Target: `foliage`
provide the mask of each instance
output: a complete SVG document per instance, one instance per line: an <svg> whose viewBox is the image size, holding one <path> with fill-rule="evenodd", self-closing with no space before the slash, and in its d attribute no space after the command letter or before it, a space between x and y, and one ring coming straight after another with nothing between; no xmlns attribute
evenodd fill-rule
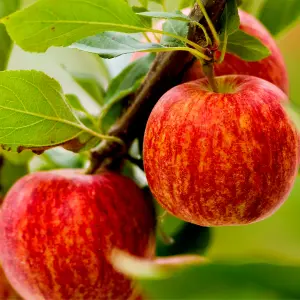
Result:
<svg viewBox="0 0 300 300"><path fill-rule="evenodd" d="M5 69L8 61L10 52L12 47L12 42L3 25L1 23L0 30L0 39L1 43L0 44L0 71ZM20 0L3 0L0 6L0 18L4 17L18 9L20 4Z"/></svg>

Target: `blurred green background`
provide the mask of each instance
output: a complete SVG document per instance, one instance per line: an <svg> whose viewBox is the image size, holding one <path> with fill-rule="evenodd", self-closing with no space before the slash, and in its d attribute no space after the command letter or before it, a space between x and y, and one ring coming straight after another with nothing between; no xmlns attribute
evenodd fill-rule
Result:
<svg viewBox="0 0 300 300"><path fill-rule="evenodd" d="M298 177L294 188L288 200L276 214L268 219L256 224L238 227L214 228L211 233L210 246L205 253L214 261L222 261L222 263L189 270L176 276L172 279L160 281L146 281L141 283L155 299L162 297L171 299L300 299L300 177ZM34 54L26 53L18 47L14 47L9 64L9 69L34 69L41 70L60 81L66 93L76 94L88 104L89 111L96 112L89 97L73 80L68 71L93 74L106 86L109 78L118 74L129 61L129 55L103 62L109 67L110 74L103 74L103 63L96 56L70 49L51 49L44 54ZM300 105L300 82L299 78L300 60L300 23L298 22L287 31L278 37L278 42L286 61L290 78L291 100ZM170 234L175 232L179 222L173 218L168 217L165 221L165 231ZM179 0L168 0L167 5L168 9L172 10L178 7ZM255 13L263 0L255 0L249 9ZM159 10L160 6L153 3L153 10ZM26 0L24 6L34 1Z"/></svg>

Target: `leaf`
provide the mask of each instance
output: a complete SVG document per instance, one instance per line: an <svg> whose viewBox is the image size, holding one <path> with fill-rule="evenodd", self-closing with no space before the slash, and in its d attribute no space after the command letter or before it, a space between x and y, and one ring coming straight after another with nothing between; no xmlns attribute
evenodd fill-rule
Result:
<svg viewBox="0 0 300 300"><path fill-rule="evenodd" d="M262 4L265 0L242 0L242 2L240 6L241 8L242 9L251 14L255 16L257 16L257 15Z"/></svg>
<svg viewBox="0 0 300 300"><path fill-rule="evenodd" d="M152 19L151 19L147 17L139 16L145 26L151 28L152 26ZM136 13L144 12L149 11L144 7L142 7L132 6L132 10Z"/></svg>
<svg viewBox="0 0 300 300"><path fill-rule="evenodd" d="M98 81L94 76L90 74L80 73L70 73L73 78L78 84L80 86L100 105L102 106L103 104L104 93L105 93L104 89Z"/></svg>
<svg viewBox="0 0 300 300"><path fill-rule="evenodd" d="M148 0L151 2L157 3L161 5L163 5L166 0Z"/></svg>
<svg viewBox="0 0 300 300"><path fill-rule="evenodd" d="M278 35L289 28L299 19L300 15L300 0L265 0L259 12L259 18L262 23L268 28L272 35Z"/></svg>
<svg viewBox="0 0 300 300"><path fill-rule="evenodd" d="M144 8L148 8L148 2L150 1L146 0L138 0L138 1Z"/></svg>
<svg viewBox="0 0 300 300"><path fill-rule="evenodd" d="M67 101L74 110L74 112L77 117L86 127L96 131L98 131L99 123L98 125L97 117L89 113L82 104L77 96L72 94L68 94L67 93L66 98Z"/></svg>
<svg viewBox="0 0 300 300"><path fill-rule="evenodd" d="M262 264L232 264L214 263L212 264L204 264L191 267L176 273L171 277L162 279L148 280L137 280L140 285L149 299L247 299L297 299L300 293L300 266L289 266Z"/></svg>
<svg viewBox="0 0 300 300"><path fill-rule="evenodd" d="M137 15L143 16L151 18L170 19L174 20L178 20L188 22L192 21L190 19L190 18L179 11L173 12L156 12L150 11L152 12L145 12L137 13Z"/></svg>
<svg viewBox="0 0 300 300"><path fill-rule="evenodd" d="M102 119L102 126L105 133L116 120L120 116L122 109L122 100L128 95L132 93L137 90L148 71L156 55L151 54L137 60L133 62L127 67L117 76L112 80L108 88L105 98L105 105L103 109L101 117Z"/></svg>
<svg viewBox="0 0 300 300"><path fill-rule="evenodd" d="M12 47L12 42L6 31L5 27L1 24L0 25L0 71L5 70L6 68ZM0 6L0 18L2 18L10 14L18 9L20 4L20 0L2 0Z"/></svg>
<svg viewBox="0 0 300 300"><path fill-rule="evenodd" d="M195 0L181 0L179 6L179 8L180 10L185 8L190 7L194 4Z"/></svg>
<svg viewBox="0 0 300 300"><path fill-rule="evenodd" d="M239 30L240 22L236 0L228 0L221 18L221 35L225 35L226 34L228 36Z"/></svg>
<svg viewBox="0 0 300 300"><path fill-rule="evenodd" d="M1 195L5 195L15 182L19 179L24 176L28 173L28 168L26 164L15 164L10 161L6 159L3 162L3 164L0 169L0 191Z"/></svg>
<svg viewBox="0 0 300 300"><path fill-rule="evenodd" d="M70 109L69 105L67 104L60 85L53 79L41 72L35 71L5 71L0 73L0 117L1 121L0 134L0 143L4 149L21 152L23 150L30 149L38 153L50 147L62 145L67 149L74 151L78 151L91 141L95 144L94 138L99 138L97 134L89 129L79 122Z"/></svg>
<svg viewBox="0 0 300 300"><path fill-rule="evenodd" d="M152 43L144 43L126 34L111 32L105 32L92 37L88 37L77 42L70 46L74 48L84 51L98 54L104 58L113 58L125 54L137 52L158 51L166 47L160 44Z"/></svg>
<svg viewBox="0 0 300 300"><path fill-rule="evenodd" d="M131 277L143 279L153 279L157 280L161 279L165 279L171 276L175 272L185 269L192 265L201 265L206 263L207 261L205 258L197 255L186 255L165 257L161 258L157 257L154 259L148 259L135 256L124 251L115 248L112 252L110 259L110 261L116 270Z"/></svg>
<svg viewBox="0 0 300 300"><path fill-rule="evenodd" d="M78 111L85 113L86 111L82 104L81 103L79 99L76 95L72 94L66 94L66 99L68 103L69 103L72 108Z"/></svg>
<svg viewBox="0 0 300 300"><path fill-rule="evenodd" d="M143 25L138 17L124 0L88 0L84 1L72 0L40 0L21 11L15 13L4 19L3 21L12 39L22 48L27 51L36 52L43 52L52 46L67 46L85 37L94 35L100 32L107 31L134 32L140 32L144 29Z"/></svg>
<svg viewBox="0 0 300 300"><path fill-rule="evenodd" d="M230 35L228 39L227 48L227 52L234 54L246 61L257 61L265 58L270 55L270 50L265 46L261 42L261 41L254 37L245 33L245 32L239 30Z"/></svg>
<svg viewBox="0 0 300 300"><path fill-rule="evenodd" d="M163 31L178 35L179 36L183 37L187 37L188 33L188 23L183 22L176 20L168 20L164 23L163 27ZM176 47L185 46L184 42L177 39L169 36L163 35L161 42L163 44L170 47Z"/></svg>

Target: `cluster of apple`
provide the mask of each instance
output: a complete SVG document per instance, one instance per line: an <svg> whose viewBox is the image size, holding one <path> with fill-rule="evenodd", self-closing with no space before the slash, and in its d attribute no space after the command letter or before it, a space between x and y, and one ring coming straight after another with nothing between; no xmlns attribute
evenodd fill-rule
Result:
<svg viewBox="0 0 300 300"><path fill-rule="evenodd" d="M281 104L288 101L288 79L283 59L272 37L262 25L250 15L240 11L241 29L259 38L273 53L267 58L258 62L246 62L231 54L227 54L223 63L214 68L217 76L218 94L212 91L207 79L203 78L201 64L195 63L185 76L186 82L168 91L155 106L148 121L144 139L144 166L150 188L155 197L168 212L188 222L206 226L237 225L246 224L264 219L275 211L286 199L296 178L299 162L299 141L297 131ZM65 170L61 171L40 172L28 175L16 183L5 198L0 214L0 258L7 277L13 286L24 299L140 299L140 293L134 282L114 269L110 261L112 250L116 248L124 250L136 256L152 259L155 255L155 216L152 205L133 181L121 175L109 171L94 175L86 175L79 171Z"/></svg>

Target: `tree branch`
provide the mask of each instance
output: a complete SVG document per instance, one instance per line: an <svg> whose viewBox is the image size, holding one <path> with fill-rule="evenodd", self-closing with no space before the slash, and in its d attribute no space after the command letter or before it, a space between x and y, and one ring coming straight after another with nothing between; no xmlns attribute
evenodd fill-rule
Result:
<svg viewBox="0 0 300 300"><path fill-rule="evenodd" d="M95 173L100 169L114 166L114 161L121 158L126 154L134 139L143 135L148 118L154 106L163 94L173 87L181 83L184 73L194 63L195 59L190 53L181 51L174 51L176 52L159 53L156 58L142 85L134 96L132 104L119 120L109 131L109 135L117 137L123 140L126 146L124 147L117 143L105 141L102 141L99 146L91 152L91 164L88 173L91 174ZM217 30L220 30L220 19L227 0L203 0L207 12ZM190 23L189 28L188 39L204 47L206 41L205 36L200 27ZM205 27L209 35L213 39L211 32L197 4L196 3L189 16L195 21L199 22Z"/></svg>

